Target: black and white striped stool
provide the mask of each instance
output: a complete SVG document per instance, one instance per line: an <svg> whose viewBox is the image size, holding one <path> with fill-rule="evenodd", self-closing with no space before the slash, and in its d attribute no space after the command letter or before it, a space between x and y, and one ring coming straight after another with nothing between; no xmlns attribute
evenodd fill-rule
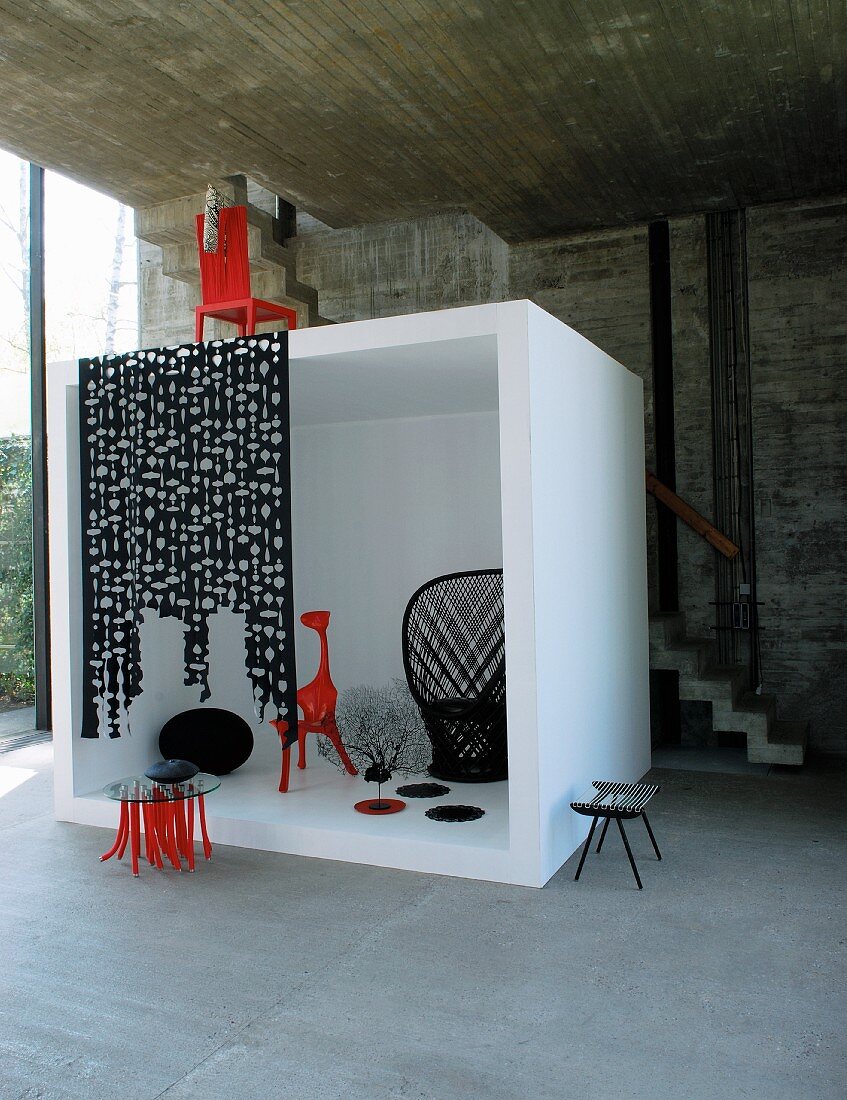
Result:
<svg viewBox="0 0 847 1100"><path fill-rule="evenodd" d="M659 791L660 786L655 784L594 781L591 785L596 789L593 797L571 803L572 809L580 814L594 817L585 843L575 877L575 881L579 879L593 836L595 828L600 817L606 818L596 850L600 852L610 820L615 818L639 889L643 888L627 837L622 824L623 819L642 817L658 860L662 858L645 812L645 807L655 793Z"/></svg>

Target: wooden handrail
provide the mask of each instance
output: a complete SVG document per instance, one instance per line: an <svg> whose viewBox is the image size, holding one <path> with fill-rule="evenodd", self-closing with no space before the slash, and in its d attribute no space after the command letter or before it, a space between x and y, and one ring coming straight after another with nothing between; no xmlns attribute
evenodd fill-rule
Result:
<svg viewBox="0 0 847 1100"><path fill-rule="evenodd" d="M646 474L646 490L666 506L728 559L734 559L741 549L673 491L666 486L647 469Z"/></svg>

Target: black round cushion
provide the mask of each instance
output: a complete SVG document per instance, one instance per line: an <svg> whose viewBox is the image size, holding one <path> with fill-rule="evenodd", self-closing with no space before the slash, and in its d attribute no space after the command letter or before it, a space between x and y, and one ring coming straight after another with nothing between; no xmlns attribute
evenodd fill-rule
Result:
<svg viewBox="0 0 847 1100"><path fill-rule="evenodd" d="M156 782L163 783L178 783L186 781L194 777L200 769L192 762L182 759L171 759L154 763L145 771L145 776Z"/></svg>
<svg viewBox="0 0 847 1100"><path fill-rule="evenodd" d="M199 770L218 776L230 773L245 763L252 753L254 742L252 731L246 721L234 713L215 708L197 708L174 716L163 727L159 736L159 749L165 759L179 758L195 764Z"/></svg>

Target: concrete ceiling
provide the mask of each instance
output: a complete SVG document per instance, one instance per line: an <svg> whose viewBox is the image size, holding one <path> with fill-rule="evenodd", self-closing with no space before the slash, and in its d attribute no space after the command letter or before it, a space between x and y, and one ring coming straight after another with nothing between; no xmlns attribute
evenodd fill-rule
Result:
<svg viewBox="0 0 847 1100"><path fill-rule="evenodd" d="M510 241L575 229L636 222L659 216L839 191L847 187L847 11L843 0L592 0L269 0L0 0L0 145L140 206L200 191L209 179L241 172L335 227L459 208L469 210Z"/></svg>

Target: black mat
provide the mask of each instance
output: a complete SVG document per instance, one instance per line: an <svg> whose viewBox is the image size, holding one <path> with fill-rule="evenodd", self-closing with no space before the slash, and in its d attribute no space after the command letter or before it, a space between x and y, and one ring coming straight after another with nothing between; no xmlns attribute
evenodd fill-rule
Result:
<svg viewBox="0 0 847 1100"><path fill-rule="evenodd" d="M440 783L426 782L420 782L401 786L396 789L396 793L402 797L409 798L429 799L439 797L450 793L450 788Z"/></svg>
<svg viewBox="0 0 847 1100"><path fill-rule="evenodd" d="M466 805L441 805L426 810L425 815L432 820L446 822L462 822L475 820L483 816L485 811L478 807Z"/></svg>

